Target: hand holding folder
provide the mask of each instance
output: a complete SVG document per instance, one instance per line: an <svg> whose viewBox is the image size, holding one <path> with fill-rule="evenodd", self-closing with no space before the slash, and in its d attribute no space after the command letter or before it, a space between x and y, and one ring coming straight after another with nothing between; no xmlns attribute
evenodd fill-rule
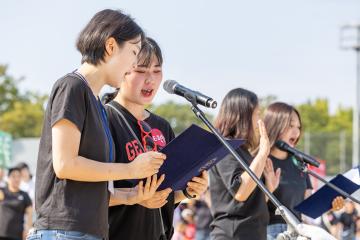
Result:
<svg viewBox="0 0 360 240"><path fill-rule="evenodd" d="M188 181L189 181L194 177L200 175L203 170L207 170L225 157L229 152L216 137L215 135L195 125L192 125L181 134L166 145L161 151L162 153L166 154L167 158L161 167L158 174L165 174L165 181L160 185L159 190L170 188L174 191L185 189ZM227 140L235 149L242 145L246 141L242 140Z"/></svg>
<svg viewBox="0 0 360 240"><path fill-rule="evenodd" d="M325 184L324 186L319 189L319 190L299 204L293 208L296 210L310 217L314 218L320 217L324 213L328 211L332 208L332 202L334 198L341 195L341 194L337 192ZM355 182L359 182L360 178L359 173L359 168L354 168L343 175L339 174L329 182L335 185L349 194L353 193L360 188L360 186Z"/></svg>

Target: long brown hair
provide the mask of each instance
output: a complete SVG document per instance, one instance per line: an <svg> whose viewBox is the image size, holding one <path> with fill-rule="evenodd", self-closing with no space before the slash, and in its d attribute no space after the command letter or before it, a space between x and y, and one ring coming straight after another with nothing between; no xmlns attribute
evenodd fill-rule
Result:
<svg viewBox="0 0 360 240"><path fill-rule="evenodd" d="M297 116L300 122L300 131L302 127L301 117L297 109L290 105L282 102L276 102L270 105L269 105L265 112L264 121L265 127L267 131L271 148L273 148L275 143L279 138L282 133L290 126L291 118L291 114L294 112ZM296 140L296 144L300 138L300 137Z"/></svg>
<svg viewBox="0 0 360 240"><path fill-rule="evenodd" d="M254 131L253 120L252 122L253 114L255 109L258 105L258 98L256 94L252 92L241 88L237 88L232 90L227 94L223 100L218 114L215 120L215 126L220 132L224 137L231 138L237 138L246 139L247 141L244 146L251 151L257 147L258 143L257 136Z"/></svg>

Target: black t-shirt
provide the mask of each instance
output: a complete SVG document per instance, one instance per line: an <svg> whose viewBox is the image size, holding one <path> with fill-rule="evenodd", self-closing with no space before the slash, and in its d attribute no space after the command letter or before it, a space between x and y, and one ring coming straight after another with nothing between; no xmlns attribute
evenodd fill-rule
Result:
<svg viewBox="0 0 360 240"><path fill-rule="evenodd" d="M53 170L52 157L52 126L62 119L66 119L74 123L81 133L79 152L80 156L101 162L110 162L114 157L113 144L107 121L103 119L101 114L102 106L98 99L96 99L87 83L74 73L70 73L57 81L53 87L46 110L44 124L41 138L37 165L35 202L37 217L35 224L35 229L51 229L73 231L78 231L104 238L107 238L108 228L108 212L109 196L107 188L107 182L83 182L57 178ZM106 133L106 126L107 124L109 139Z"/></svg>
<svg viewBox="0 0 360 240"><path fill-rule="evenodd" d="M195 204L195 213L196 213L195 217L196 229L203 230L210 230L210 225L213 219L211 213L211 212L206 202L202 201L197 201Z"/></svg>
<svg viewBox="0 0 360 240"><path fill-rule="evenodd" d="M26 192L21 191L17 192L10 192L6 186L5 188L0 188L0 237L3 237L15 239L22 239L23 227L24 221L24 217L26 208L32 206L31 200L29 196Z"/></svg>
<svg viewBox="0 0 360 240"><path fill-rule="evenodd" d="M158 209L149 209L137 204L135 205L122 205L114 206L109 208L109 223L110 225L109 238L116 240L120 239L135 240L142 240L146 239L153 240L158 240L161 234L160 215ZM116 162L123 163L128 163L135 159L142 151L137 141L133 136L121 117L115 110L106 105L111 130L115 144L116 152ZM169 123L164 119L150 112L150 116L143 121L148 123L152 129L151 133L155 143L161 148L163 147L174 138L174 133ZM173 230L172 225L174 206L174 195L172 192L168 198L168 203L161 208L162 215L166 234L169 240ZM141 131L136 118L126 109L118 103L114 101L110 103L122 113L138 138L141 142ZM114 187L119 188L129 188L135 186L133 182L124 180L114 182Z"/></svg>
<svg viewBox="0 0 360 240"><path fill-rule="evenodd" d="M214 219L211 225L211 239L217 240L234 239L259 240L266 240L266 229L268 222L268 211L264 193L257 187L254 190L245 202L239 202L234 198L241 184L241 175L244 171L239 163L232 155L228 155L210 170L210 185L211 209ZM250 152L238 147L237 152L249 166L253 158L249 153Z"/></svg>
<svg viewBox="0 0 360 240"><path fill-rule="evenodd" d="M280 168L281 170L280 182L278 188L274 192L275 197L286 207L290 210L301 220L301 214L293 209L295 206L304 200L305 192L308 189L312 189L311 181L308 174L302 172L297 166L297 160L293 156L289 155L288 159L281 160L271 156L270 157L273 163L274 170ZM276 209L272 202L268 201L269 212L270 216L270 224L275 224L280 223L287 224L280 215L275 215Z"/></svg>
<svg viewBox="0 0 360 240"><path fill-rule="evenodd" d="M352 213L343 212L340 216L338 222L342 224L343 225L343 229L344 231L352 229L352 230L356 231L356 222L358 218L357 215L357 211L355 211Z"/></svg>

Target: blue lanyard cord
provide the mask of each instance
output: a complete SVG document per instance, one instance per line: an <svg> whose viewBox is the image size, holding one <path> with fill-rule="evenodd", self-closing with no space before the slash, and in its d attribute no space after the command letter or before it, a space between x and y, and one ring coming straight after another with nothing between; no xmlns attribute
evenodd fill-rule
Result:
<svg viewBox="0 0 360 240"><path fill-rule="evenodd" d="M97 110L101 117L101 120L103 128L107 137L107 138L109 145L109 162L112 162L113 160L113 141L112 136L109 129L108 124L107 115L105 110L99 98L97 100L93 94L91 94L92 96L92 101L95 103L96 107ZM79 73L75 71L73 73L77 75L90 89L91 91L91 89L88 83L84 77Z"/></svg>

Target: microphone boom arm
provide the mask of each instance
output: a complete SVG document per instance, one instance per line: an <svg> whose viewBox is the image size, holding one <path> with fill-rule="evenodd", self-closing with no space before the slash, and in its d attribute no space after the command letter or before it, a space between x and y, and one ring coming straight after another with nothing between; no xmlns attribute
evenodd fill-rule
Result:
<svg viewBox="0 0 360 240"><path fill-rule="evenodd" d="M349 194L335 185L330 182L327 181L318 174L315 172L308 169L307 164L300 158L296 158L295 156L296 160L301 164L298 167L299 169L305 173L307 173L316 178L343 196L343 197L348 198L356 203L360 204L360 201Z"/></svg>

